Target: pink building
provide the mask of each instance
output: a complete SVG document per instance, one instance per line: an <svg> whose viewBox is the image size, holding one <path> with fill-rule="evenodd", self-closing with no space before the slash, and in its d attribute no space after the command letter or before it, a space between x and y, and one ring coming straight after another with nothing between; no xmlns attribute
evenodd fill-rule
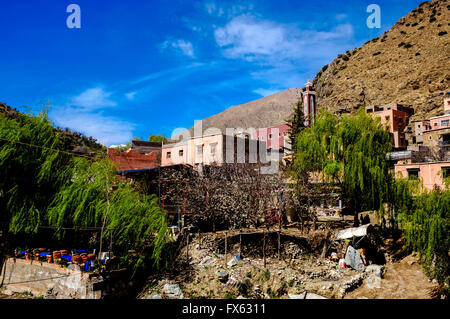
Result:
<svg viewBox="0 0 450 319"><path fill-rule="evenodd" d="M262 141L266 142L266 146L268 150L272 150L277 151L281 150L285 147L290 147L289 142L289 137L288 132L289 128L290 128L288 124L281 124L270 127L266 128L260 128L255 131L252 138Z"/></svg>
<svg viewBox="0 0 450 319"><path fill-rule="evenodd" d="M393 141L394 149L406 149L407 145L404 130L408 123L408 119L415 111L411 108L407 107L395 103L379 107L377 106L372 106L366 107L366 113L373 114L381 119L381 124L387 124L389 127Z"/></svg>
<svg viewBox="0 0 450 319"><path fill-rule="evenodd" d="M241 163L246 162L255 163L260 160L259 148L266 149L265 142L256 140L230 136L219 134L212 134L192 138L176 143L166 144L162 146L161 162L161 166L167 166L179 164L186 164L194 166L201 164L208 165L226 163Z"/></svg>
<svg viewBox="0 0 450 319"><path fill-rule="evenodd" d="M395 175L400 177L407 178L418 178L422 180L425 188L432 190L436 184L440 188L444 188L443 179L449 177L450 177L450 162L434 162L432 163L422 163L400 164L395 164Z"/></svg>
<svg viewBox="0 0 450 319"><path fill-rule="evenodd" d="M429 123L429 128L423 131L431 131L435 130L446 129L450 128L450 114L444 114L446 115L438 116L430 118Z"/></svg>

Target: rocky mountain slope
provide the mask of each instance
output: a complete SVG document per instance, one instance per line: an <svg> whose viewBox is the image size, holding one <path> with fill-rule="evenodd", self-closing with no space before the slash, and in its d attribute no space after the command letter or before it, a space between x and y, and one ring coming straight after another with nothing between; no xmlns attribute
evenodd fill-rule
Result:
<svg viewBox="0 0 450 319"><path fill-rule="evenodd" d="M449 43L450 25L450 0L436 0L431 2L425 2L400 20L385 34L368 42L361 47L340 55L328 65L324 66L313 81L318 95L318 107L339 113L348 112L361 106L370 105L383 105L396 102L416 109L412 120L429 118L443 113L443 97L450 88L450 47ZM227 127L257 128L280 124L291 115L292 109L300 96L302 89L289 89L270 96L230 108L223 112L203 120L203 130L213 127L223 130Z"/></svg>
<svg viewBox="0 0 450 319"><path fill-rule="evenodd" d="M292 114L292 110L295 104L299 99L301 95L301 89L291 88L263 98L232 107L216 115L203 119L202 124L203 132L207 129L214 128L220 129L224 134L226 128L262 128L284 123ZM193 126L190 130L193 135Z"/></svg>
<svg viewBox="0 0 450 319"><path fill-rule="evenodd" d="M449 89L450 73L450 46L449 42L450 24L450 1L435 0L431 2L424 2L417 8L401 19L385 34L368 42L360 48L341 55L318 73L313 82L318 93L318 106L336 112L349 111L359 106L370 105L382 105L392 103L397 103L411 106L415 111L414 119L423 119L443 113L443 97Z"/></svg>

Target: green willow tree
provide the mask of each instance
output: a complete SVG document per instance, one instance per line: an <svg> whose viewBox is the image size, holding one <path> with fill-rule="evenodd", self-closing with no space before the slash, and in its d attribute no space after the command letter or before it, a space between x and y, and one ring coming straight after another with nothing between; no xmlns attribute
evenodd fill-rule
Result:
<svg viewBox="0 0 450 319"><path fill-rule="evenodd" d="M36 116L21 114L14 115L0 114L0 189L2 193L0 200L2 222L7 223L10 231L14 233L36 233L40 225L45 222L48 204L54 195L67 178L65 167L70 164L72 156L63 152L53 151L57 149L64 149L59 135L47 118L47 113L45 109Z"/></svg>
<svg viewBox="0 0 450 319"><path fill-rule="evenodd" d="M53 127L47 116L46 109L37 115L20 113L12 115L0 112L0 220L7 234L38 234L41 226L54 226L61 228L102 227L102 238L114 238L115 246L125 251L134 249L141 253L135 263L136 267L143 266L145 261L153 261L158 267L163 259L162 255L168 241L166 235L167 231L166 216L159 208L155 196L146 195L131 184L116 179L114 166L108 159L80 157L70 152L61 141L61 132ZM64 232L56 232L60 238L64 236Z"/></svg>
<svg viewBox="0 0 450 319"><path fill-rule="evenodd" d="M160 142L164 143L168 140L166 136L159 134L161 135L156 135L152 134L149 138L148 141L151 142Z"/></svg>
<svg viewBox="0 0 450 319"><path fill-rule="evenodd" d="M419 253L419 258L428 276L437 280L442 285L437 293L449 298L450 272L450 190L448 183L444 189L435 188L433 191L426 191L419 180L396 179L394 187L394 202L395 210L398 215L399 224L403 231L403 237L409 250Z"/></svg>
<svg viewBox="0 0 450 319"><path fill-rule="evenodd" d="M369 117L361 109L359 112L340 118L326 111L321 111L317 117L314 125L305 129L297 135L294 148L295 154L294 170L299 177L308 176L313 173L320 174L321 181L333 182L339 185L346 200L351 203L351 206L355 213L370 209L383 210L383 204L389 193L392 177L389 173L385 155L391 150L391 142L388 130L380 124L379 120Z"/></svg>
<svg viewBox="0 0 450 319"><path fill-rule="evenodd" d="M166 241L167 226L166 215L160 209L155 195L147 195L133 188L131 184L116 179L116 167L107 158L93 163L84 159L76 159L74 168L72 170L72 179L59 190L50 206L48 213L49 224L58 227L102 227L103 240L113 236L116 245L126 250L132 248L140 252L136 266L142 266L150 251L155 264L159 265Z"/></svg>

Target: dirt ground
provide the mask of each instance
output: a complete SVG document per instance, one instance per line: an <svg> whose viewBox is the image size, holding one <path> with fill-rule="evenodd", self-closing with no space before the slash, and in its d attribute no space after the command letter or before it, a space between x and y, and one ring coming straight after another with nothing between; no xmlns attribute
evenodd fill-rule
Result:
<svg viewBox="0 0 450 319"><path fill-rule="evenodd" d="M139 298L174 298L165 291L166 284L178 285L182 293L181 298L235 298L242 299L246 298L263 299L275 298L288 299L301 299L305 292L327 298L364 299L430 299L429 290L437 285L429 281L415 257L410 255L399 261L393 262L389 261L383 268L383 275L378 288L370 284L370 273L357 271L350 268L340 269L335 261L313 255L290 242L281 260L277 259L277 254L266 257L266 268L262 258L257 256L247 257L245 255L232 266L226 264L239 253L238 245L232 246L226 258L202 238L193 238L189 248L189 267L185 265L173 274L153 279L146 290L141 294ZM220 280L219 271L225 271L226 276L225 280ZM221 234L207 236L221 237Z"/></svg>
<svg viewBox="0 0 450 319"><path fill-rule="evenodd" d="M392 263L392 262L386 264L383 278L381 281L381 288L368 289L365 283L362 286L346 295L345 298L393 299L430 299L429 291L436 287L435 283L430 282L426 275L424 274L422 266L417 262L417 258L411 255L410 255L405 258L397 262Z"/></svg>

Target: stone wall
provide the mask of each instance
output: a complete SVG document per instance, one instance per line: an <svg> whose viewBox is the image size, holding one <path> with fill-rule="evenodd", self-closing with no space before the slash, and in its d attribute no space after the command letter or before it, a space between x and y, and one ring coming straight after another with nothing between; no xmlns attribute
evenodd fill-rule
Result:
<svg viewBox="0 0 450 319"><path fill-rule="evenodd" d="M0 279L0 284L4 293L19 292L29 291L35 296L45 296L46 298L67 299L101 299L101 292L100 288L103 280L99 278L90 278L89 273L83 273L77 269L71 270L59 266L59 265L36 261L28 261L21 259L16 259L10 258L4 263Z"/></svg>

